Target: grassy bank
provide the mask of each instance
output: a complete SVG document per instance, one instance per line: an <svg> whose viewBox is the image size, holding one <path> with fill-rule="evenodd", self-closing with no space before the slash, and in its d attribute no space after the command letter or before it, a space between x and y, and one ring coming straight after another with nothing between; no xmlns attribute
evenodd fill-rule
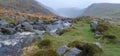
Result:
<svg viewBox="0 0 120 56"><path fill-rule="evenodd" d="M53 48L55 49L59 47L60 46L65 45L73 41L78 40L90 42L101 42L101 44L103 48L104 53L103 56L120 56L120 45L113 44L109 44L103 43L99 40L97 39L95 39L95 37L93 33L93 32L90 31L90 29L89 24L81 22L80 22L76 24L75 24L71 27L69 32L67 32L62 35L58 37L46 36L48 35L44 36L45 39L49 39L52 40L53 44ZM118 38L118 40L120 36L118 30L119 29L115 30L117 28L113 29L115 28L111 29L112 30L108 32L114 33L115 36L116 34Z"/></svg>
<svg viewBox="0 0 120 56"><path fill-rule="evenodd" d="M90 25L89 24L82 21L80 21L75 24L71 26L73 27L69 28L69 31L67 31L63 34L61 36L55 37L47 35L44 36L44 39L48 39L52 41L52 49L56 50L57 48L61 46L66 45L69 43L74 41L77 40L85 41L90 43L95 42L100 42L102 46L102 48L104 52L105 53L101 56L120 56L120 45L114 44L108 43L110 44L102 42L102 40L96 39L93 32L90 30ZM112 27L114 28L111 28L107 31L105 32L109 32L111 34L115 35L119 41L120 37L120 29L116 27ZM34 51L34 48L33 49Z"/></svg>

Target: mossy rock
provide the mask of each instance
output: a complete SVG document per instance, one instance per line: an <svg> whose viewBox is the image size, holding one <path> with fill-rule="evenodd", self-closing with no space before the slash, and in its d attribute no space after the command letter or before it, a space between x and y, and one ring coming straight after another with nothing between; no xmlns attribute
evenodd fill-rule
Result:
<svg viewBox="0 0 120 56"><path fill-rule="evenodd" d="M82 50L82 55L81 53L77 56L81 55L79 56L101 56L103 52L101 48L98 46L94 44L90 43L88 43L80 41L73 41L73 42L68 44L69 47L75 47L81 50Z"/></svg>

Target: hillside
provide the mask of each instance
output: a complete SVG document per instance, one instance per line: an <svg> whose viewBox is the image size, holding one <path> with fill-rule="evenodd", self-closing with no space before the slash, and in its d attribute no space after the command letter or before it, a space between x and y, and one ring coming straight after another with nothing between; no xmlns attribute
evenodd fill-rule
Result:
<svg viewBox="0 0 120 56"><path fill-rule="evenodd" d="M97 4L93 4L87 8L86 8L84 13L82 14L85 16L91 16L104 17L110 17L115 18L120 16L120 4L116 4L108 3L95 3Z"/></svg>
<svg viewBox="0 0 120 56"><path fill-rule="evenodd" d="M34 1L36 0L0 0L0 7L7 9L14 10L12 11L16 12L29 13L30 14L34 13L42 15L52 15L52 13L47 9L43 7L45 6L41 6L43 5L39 3L38 5L38 2Z"/></svg>

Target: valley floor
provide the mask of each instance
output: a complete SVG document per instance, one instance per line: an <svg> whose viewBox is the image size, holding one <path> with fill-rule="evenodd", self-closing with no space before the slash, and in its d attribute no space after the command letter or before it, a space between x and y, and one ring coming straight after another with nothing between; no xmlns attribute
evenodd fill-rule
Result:
<svg viewBox="0 0 120 56"><path fill-rule="evenodd" d="M96 40L94 34L93 34L91 30L90 32L90 28L89 24L80 22L78 23L73 25L70 30L71 31L67 32L61 36L57 37L47 36L45 36L45 39L49 39L53 41L53 48L55 48L55 49L59 47L60 46L65 45L76 40L80 40L90 42L100 42L103 48L104 53L103 56L120 56L120 45L113 44L109 44L103 43L99 40L97 38Z"/></svg>

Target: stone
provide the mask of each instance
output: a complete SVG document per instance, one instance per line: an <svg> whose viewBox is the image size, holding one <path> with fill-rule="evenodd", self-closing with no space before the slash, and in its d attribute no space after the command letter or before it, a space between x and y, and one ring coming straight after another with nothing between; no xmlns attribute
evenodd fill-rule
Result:
<svg viewBox="0 0 120 56"><path fill-rule="evenodd" d="M98 22L96 21L91 21L90 26L92 31L95 32L98 25Z"/></svg>
<svg viewBox="0 0 120 56"><path fill-rule="evenodd" d="M67 45L63 45L65 46L62 46L57 49L57 53L61 56L62 55L67 51L69 50L69 46L68 48Z"/></svg>
<svg viewBox="0 0 120 56"><path fill-rule="evenodd" d="M26 18L22 16L21 15L20 20L21 22L25 22L26 20Z"/></svg>
<svg viewBox="0 0 120 56"><path fill-rule="evenodd" d="M22 52L22 50L23 48L26 47L32 44L34 42L38 40L42 40L39 37L42 37L40 35L39 36L35 34L34 32L23 32L21 33L19 32L17 33L12 36L10 35L10 36L7 36L7 35L0 35L0 55L2 55L2 56L20 56ZM39 38L39 39L38 38Z"/></svg>
<svg viewBox="0 0 120 56"><path fill-rule="evenodd" d="M42 30L40 31L45 30L44 26L40 25L42 26L37 25L33 25L33 29L38 30Z"/></svg>
<svg viewBox="0 0 120 56"><path fill-rule="evenodd" d="M72 49L68 51L68 52L63 55L66 56L76 56L81 55L79 54L83 51L76 48L72 48Z"/></svg>
<svg viewBox="0 0 120 56"><path fill-rule="evenodd" d="M21 27L26 31L33 31L33 26L27 22L25 22L21 24Z"/></svg>
<svg viewBox="0 0 120 56"><path fill-rule="evenodd" d="M99 31L95 31L95 33L94 33L96 38L100 38L101 37L101 33Z"/></svg>
<svg viewBox="0 0 120 56"><path fill-rule="evenodd" d="M44 38L42 38L44 33L46 32L44 31L34 30L35 34L36 34L41 37L38 38L42 39Z"/></svg>
<svg viewBox="0 0 120 56"><path fill-rule="evenodd" d="M93 42L93 44L94 44L100 48L102 48L101 44L98 42Z"/></svg>
<svg viewBox="0 0 120 56"><path fill-rule="evenodd" d="M7 21L3 20L1 20L0 23L1 26L7 26L9 23Z"/></svg>

